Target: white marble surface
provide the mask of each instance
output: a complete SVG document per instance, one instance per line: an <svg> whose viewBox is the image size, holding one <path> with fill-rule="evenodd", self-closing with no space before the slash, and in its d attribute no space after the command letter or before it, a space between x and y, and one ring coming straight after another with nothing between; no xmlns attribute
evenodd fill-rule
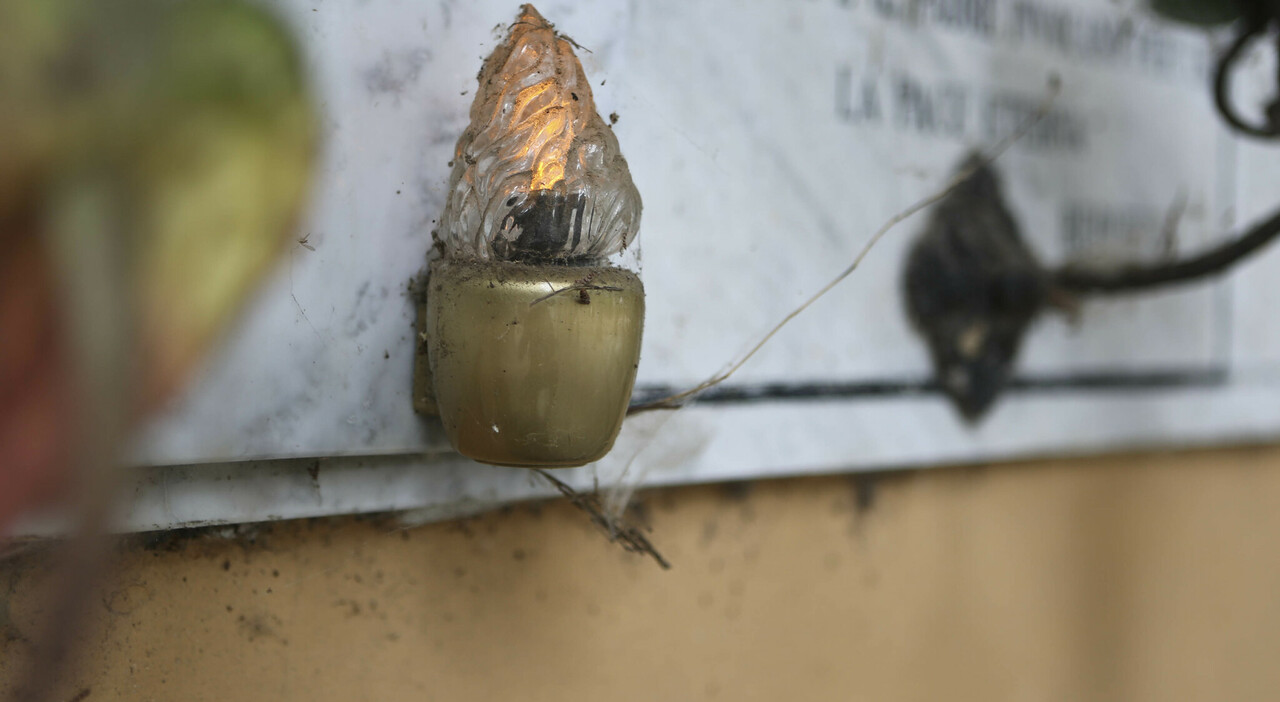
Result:
<svg viewBox="0 0 1280 702"><path fill-rule="evenodd" d="M1221 128L1207 97L1208 36L1159 24L1136 8L1106 0L995 1L995 30L905 0L599 2L543 3L538 9L590 52L581 55L602 112L620 115L615 129L646 203L640 240L649 304L639 385L689 385L715 372L847 263L879 223L937 186L967 150L994 142L1014 120L990 120L992 105L1036 104L1051 72L1063 79L1051 145L1033 135L1000 160L1010 204L1036 249L1050 262L1065 257L1064 211L1070 207L1147 216L1135 240L1146 256L1160 247L1159 223L1176 198L1188 201L1175 246L1186 252L1279 202L1280 149L1238 143ZM440 428L412 414L409 398L413 338L406 282L422 265L442 203L453 144L464 127L479 64L517 8L506 2L279 1L303 39L326 117L324 161L304 233L315 251L297 247L187 395L147 432L137 451L143 465L206 464L177 469L154 468L140 485L131 524L138 528L379 509L487 504L537 493L524 473L476 466L448 456ZM1280 434L1280 336L1270 311L1280 254L1273 250L1222 283L1087 305L1078 326L1047 318L1029 336L1020 366L1027 375L1096 370L1232 369L1222 386L1136 393L1069 391L1011 394L977 430L965 427L938 396L705 406L632 425L600 473L615 477L635 457L627 478L664 483L994 459L1010 456L1266 438ZM926 354L905 321L897 292L902 253L922 220L913 220L885 239L856 275L795 321L736 377L740 383L922 378L928 374ZM1074 39L1064 45L1038 35L1056 11L1069 13ZM325 457L317 485L300 457ZM221 470L235 478L210 487Z"/></svg>

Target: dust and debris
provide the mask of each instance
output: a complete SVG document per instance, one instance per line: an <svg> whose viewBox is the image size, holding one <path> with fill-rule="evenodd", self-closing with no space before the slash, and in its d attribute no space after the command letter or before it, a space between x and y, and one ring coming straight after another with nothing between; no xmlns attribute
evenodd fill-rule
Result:
<svg viewBox="0 0 1280 702"><path fill-rule="evenodd" d="M23 568L13 567L9 569L9 582L7 587L4 591L0 591L0 650L4 650L2 645L20 641L25 641L26 637L13 620L10 602L22 573Z"/></svg>
<svg viewBox="0 0 1280 702"><path fill-rule="evenodd" d="M83 688L69 699L69 702L81 702L90 696L91 692L91 688Z"/></svg>
<svg viewBox="0 0 1280 702"><path fill-rule="evenodd" d="M371 281L367 280L357 288L350 312L344 321L343 330L347 336L353 338L362 334L375 323L383 302L390 296L390 290L385 286L381 286L374 290Z"/></svg>
<svg viewBox="0 0 1280 702"><path fill-rule="evenodd" d="M854 493L854 502L857 514L862 516L874 508L878 495L877 490L883 475L878 473L857 473L850 477Z"/></svg>
<svg viewBox="0 0 1280 702"><path fill-rule="evenodd" d="M150 586L140 581L135 581L112 591L102 598L102 605L110 613L114 615L126 615L131 614L153 600L155 595Z"/></svg>
<svg viewBox="0 0 1280 702"><path fill-rule="evenodd" d="M336 601L333 605L337 608L346 610L347 618L359 616L362 612L362 606L357 600L344 598Z"/></svg>
<svg viewBox="0 0 1280 702"><path fill-rule="evenodd" d="M144 533L135 538L134 542L141 546L143 550L151 552L158 557L161 552L179 552L185 550L192 541L202 539L207 536L206 530L198 528L190 529L177 529ZM123 545L127 548L129 544L127 540Z"/></svg>
<svg viewBox="0 0 1280 702"><path fill-rule="evenodd" d="M316 250L314 246L309 243L310 233L309 233L297 239L297 243L304 248L310 251L315 252Z"/></svg>
<svg viewBox="0 0 1280 702"><path fill-rule="evenodd" d="M278 631L284 622L276 615L258 613L248 615L243 614L239 615L237 621L239 630L247 640L254 641L264 638L274 638L287 645L289 641L279 635Z"/></svg>
<svg viewBox="0 0 1280 702"><path fill-rule="evenodd" d="M731 481L722 483L719 488L722 496L727 500L735 502L741 502L746 500L750 497L753 487L752 483L748 481Z"/></svg>
<svg viewBox="0 0 1280 702"><path fill-rule="evenodd" d="M471 524L477 520L473 515L456 520L448 525L448 530L462 534L466 538L474 538L475 534L474 530L471 528Z"/></svg>
<svg viewBox="0 0 1280 702"><path fill-rule="evenodd" d="M713 519L710 519L704 522L700 540L703 547L709 546L715 539L719 529L719 522Z"/></svg>
<svg viewBox="0 0 1280 702"><path fill-rule="evenodd" d="M611 112L608 118L611 125L617 124L619 117L618 113L616 112Z"/></svg>
<svg viewBox="0 0 1280 702"><path fill-rule="evenodd" d="M392 53L386 51L377 63L365 71L364 76L365 87L372 97L387 94L393 95L398 100L405 90L417 82L425 65L431 59L431 52L426 48Z"/></svg>
<svg viewBox="0 0 1280 702"><path fill-rule="evenodd" d="M3 651L6 645L26 640L26 636L22 633L12 621L6 605L0 613L0 651Z"/></svg>

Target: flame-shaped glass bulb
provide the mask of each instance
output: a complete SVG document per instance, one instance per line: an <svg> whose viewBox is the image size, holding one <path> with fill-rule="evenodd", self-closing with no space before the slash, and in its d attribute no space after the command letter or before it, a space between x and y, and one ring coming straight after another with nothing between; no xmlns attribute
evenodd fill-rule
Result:
<svg viewBox="0 0 1280 702"><path fill-rule="evenodd" d="M598 263L634 244L640 223L641 201L612 130L597 113L590 85L568 39L560 34L530 5L524 5L504 41L486 60L478 76L479 88L471 109L471 121L456 146L449 194L440 232L447 258L489 261Z"/></svg>

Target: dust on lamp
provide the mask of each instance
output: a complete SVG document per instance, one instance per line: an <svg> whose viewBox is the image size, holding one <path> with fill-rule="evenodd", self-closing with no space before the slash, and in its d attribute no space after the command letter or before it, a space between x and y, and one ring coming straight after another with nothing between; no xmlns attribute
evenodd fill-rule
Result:
<svg viewBox="0 0 1280 702"><path fill-rule="evenodd" d="M524 5L504 40L483 64L468 126L457 143L447 202L436 239L444 255L432 262L419 301L419 350L415 372L415 408L438 415L455 450L484 463L531 467L575 466L598 460L610 450L625 416L638 366L644 311L644 291L634 267L642 203L615 137L596 110L590 85L567 37L562 36L530 5Z"/></svg>

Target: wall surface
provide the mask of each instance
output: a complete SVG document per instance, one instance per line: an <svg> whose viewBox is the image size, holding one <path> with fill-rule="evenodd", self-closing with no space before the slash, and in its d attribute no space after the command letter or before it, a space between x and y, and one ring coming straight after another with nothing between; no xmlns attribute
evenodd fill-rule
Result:
<svg viewBox="0 0 1280 702"><path fill-rule="evenodd" d="M637 396L653 400L717 374L850 263L883 223L940 188L970 151L994 147L1042 104L1052 75L1062 86L1049 115L997 160L1005 202L1040 262L1149 263L1187 255L1271 215L1280 168L1276 146L1232 136L1212 108L1208 70L1228 37L1163 21L1140 2L1105 0L984 0L980 2L733 0L551 0L538 8L576 43L599 111L608 116L645 203L641 236L647 310ZM139 489L130 524L150 528L416 508L441 509L519 499L529 492L506 471L458 464L439 425L411 412L415 308L406 285L422 268L443 212L457 139L467 126L481 61L497 44L519 4L508 0L273 0L298 36L322 111L323 153L314 194L291 258L278 267L202 375L140 442L138 461L156 467ZM927 350L911 327L901 297L904 258L931 215L921 213L884 238L854 275L796 318L726 383L683 412L628 421L619 448L597 467L565 478L580 489L623 472L649 486L1020 459L1032 456L1263 441L1280 434L1280 336L1270 324L1280 248L1261 254L1221 281L1087 302L1075 324L1049 314L1028 333L1017 364L1018 381L979 427L967 426L938 395ZM1261 45L1256 60L1232 79L1244 105L1261 104L1275 77Z"/></svg>
<svg viewBox="0 0 1280 702"><path fill-rule="evenodd" d="M463 521L408 528L392 519L287 522L227 537L182 531L122 549L116 573L99 596L82 672L63 686L60 699L303 700L692 700L1259 700L1280 698L1280 597L1280 447L934 470L872 477L803 479L650 492L641 497L654 542L675 566L668 572L605 541L581 513L563 501L523 506ZM48 581L47 558L37 551L10 561L0 569L0 681L10 681L30 651L27 640Z"/></svg>

